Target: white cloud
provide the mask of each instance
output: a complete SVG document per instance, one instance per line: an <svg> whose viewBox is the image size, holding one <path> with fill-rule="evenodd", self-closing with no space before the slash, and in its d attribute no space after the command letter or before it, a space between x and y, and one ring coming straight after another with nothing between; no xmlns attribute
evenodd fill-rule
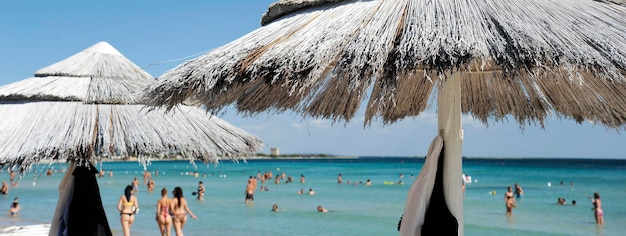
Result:
<svg viewBox="0 0 626 236"><path fill-rule="evenodd" d="M463 115L462 118L462 123L463 127L483 128L484 128L488 127L479 120L475 119L473 116L469 115Z"/></svg>
<svg viewBox="0 0 626 236"><path fill-rule="evenodd" d="M301 123L292 123L291 126L296 129L300 129L304 128L304 125Z"/></svg>
<svg viewBox="0 0 626 236"><path fill-rule="evenodd" d="M331 127L332 123L331 121L322 119L316 119L312 121L311 120L310 124L315 127L322 128L326 128Z"/></svg>
<svg viewBox="0 0 626 236"><path fill-rule="evenodd" d="M432 112L423 112L423 113L418 116L417 115L417 120L418 120L427 124L437 124L438 122L438 117L436 113Z"/></svg>

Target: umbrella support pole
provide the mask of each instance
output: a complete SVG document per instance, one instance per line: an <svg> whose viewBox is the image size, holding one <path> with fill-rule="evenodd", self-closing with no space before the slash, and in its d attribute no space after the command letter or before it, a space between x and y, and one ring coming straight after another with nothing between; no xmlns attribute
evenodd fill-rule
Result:
<svg viewBox="0 0 626 236"><path fill-rule="evenodd" d="M438 95L437 110L439 135L443 137L443 164L443 184L445 200L453 216L457 219L459 226L459 235L463 235L463 223L462 174L462 148L463 134L461 122L461 71L455 71L451 76L447 76L442 82Z"/></svg>

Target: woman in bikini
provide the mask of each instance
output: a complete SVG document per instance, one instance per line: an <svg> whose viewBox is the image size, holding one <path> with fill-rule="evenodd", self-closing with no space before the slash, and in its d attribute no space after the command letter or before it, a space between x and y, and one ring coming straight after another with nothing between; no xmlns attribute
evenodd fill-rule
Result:
<svg viewBox="0 0 626 236"><path fill-rule="evenodd" d="M512 187L510 186L508 186L507 191L504 196L504 199L506 207L506 214L507 216L511 216L512 214L512 209L517 206L516 200L514 199L514 195L512 191Z"/></svg>
<svg viewBox="0 0 626 236"><path fill-rule="evenodd" d="M171 234L172 218L170 214L171 199L167 195L167 189L163 188L161 192L162 198L158 200L157 204L156 213L156 219L162 236L170 236Z"/></svg>
<svg viewBox="0 0 626 236"><path fill-rule="evenodd" d="M602 204L599 193L595 192L597 193L594 193L594 197L590 199L594 207L593 208L596 224L602 224L604 223L603 216Z"/></svg>
<svg viewBox="0 0 626 236"><path fill-rule="evenodd" d="M117 208L120 213L120 221L122 225L124 236L130 236L130 228L134 222L135 216L134 216L137 212L139 208L136 196L132 195L133 188L130 184L125 189L124 194L119 199Z"/></svg>
<svg viewBox="0 0 626 236"><path fill-rule="evenodd" d="M187 220L187 212L194 220L198 218L192 213L187 204L186 200L183 196L183 190L179 187L175 187L173 193L174 197L171 202L171 207L173 214L173 222L175 230L177 236L183 236L182 230Z"/></svg>

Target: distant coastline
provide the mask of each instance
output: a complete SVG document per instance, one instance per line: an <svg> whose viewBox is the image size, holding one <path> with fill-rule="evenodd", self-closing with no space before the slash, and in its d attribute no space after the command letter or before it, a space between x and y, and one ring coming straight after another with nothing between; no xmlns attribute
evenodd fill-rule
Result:
<svg viewBox="0 0 626 236"><path fill-rule="evenodd" d="M263 153L258 153L251 157L246 157L246 159L349 159L358 158L358 156L346 156L342 155L324 154L291 154L271 155Z"/></svg>
<svg viewBox="0 0 626 236"><path fill-rule="evenodd" d="M357 159L380 158L396 158L419 159L424 159L426 156L378 156L370 155L366 156L354 155L344 155L322 154L288 154L273 156L266 154L258 153L254 156L250 157L246 157L246 159ZM478 160L482 159L489 160L626 160L626 156L624 157L523 157L501 156L491 156L487 157L477 156L463 156L462 158L465 160Z"/></svg>
<svg viewBox="0 0 626 236"><path fill-rule="evenodd" d="M424 159L424 156L369 156L347 155L319 154L291 154L273 155L258 153L256 155L241 157L240 160L304 160L309 159L313 160L317 159L321 160L326 159L396 159ZM620 158L592 157L485 157L463 156L463 160L470 161L491 160L514 161L543 161L547 160L552 161L626 161L626 157ZM106 162L133 162L140 161L135 157L125 158L101 158L97 161ZM179 155L178 156L169 158L152 158L147 161L183 161L190 160ZM39 164L61 163L58 160L40 160ZM230 158L219 159L222 161L230 160Z"/></svg>

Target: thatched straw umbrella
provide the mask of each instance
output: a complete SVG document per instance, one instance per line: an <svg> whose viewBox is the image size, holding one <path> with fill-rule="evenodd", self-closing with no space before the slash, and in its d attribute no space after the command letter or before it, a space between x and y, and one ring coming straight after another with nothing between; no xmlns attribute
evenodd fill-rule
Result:
<svg viewBox="0 0 626 236"><path fill-rule="evenodd" d="M34 77L0 87L0 166L19 167L20 171L28 170L31 165L42 160L67 161L72 162L59 188L60 194L56 213L52 221L50 235L57 235L58 230L68 230L70 235L111 235L100 200L100 196L91 163L105 157L110 159L136 157L143 163L158 155L166 155L173 151L190 159L206 162L216 162L221 159L238 159L253 153L263 147L260 139L216 117L197 107L181 106L168 113L163 110L148 111L141 99L148 84L153 83L155 79L126 58L106 42L100 42L66 59L37 71Z"/></svg>
<svg viewBox="0 0 626 236"><path fill-rule="evenodd" d="M271 5L262 19L262 27L228 44L187 62L165 73L151 89L152 104L172 108L185 101L199 102L217 111L232 103L243 113L293 110L308 116L350 121L363 101L367 100L365 125L378 117L386 124L424 112L430 104L437 104L440 134L443 138L443 189L445 200L443 207L448 207L452 216L449 226L463 234L463 218L461 184L461 146L462 142L461 113L470 114L485 123L513 118L523 127L527 125L544 125L544 121L551 116L601 124L609 128L622 129L626 121L626 7L613 2L585 0L517 0L513 1L383 0L362 1L350 0L282 0ZM407 207L401 230L402 235L420 234L423 218L405 215L412 207ZM441 217L443 223L451 218L446 216L433 216L426 213L427 217Z"/></svg>
<svg viewBox="0 0 626 236"><path fill-rule="evenodd" d="M0 87L0 161L1 166L19 166L22 170L41 160L73 160L80 159L97 160L102 157L115 158L137 157L141 161L149 160L157 155L166 154L171 151L176 151L190 159L208 162L215 162L221 158L233 159L252 154L262 147L260 139L196 107L183 106L167 113L163 110L149 111L141 100L143 91L149 84L154 82L154 78L126 58L108 43L100 42L66 59L37 71L34 77Z"/></svg>

